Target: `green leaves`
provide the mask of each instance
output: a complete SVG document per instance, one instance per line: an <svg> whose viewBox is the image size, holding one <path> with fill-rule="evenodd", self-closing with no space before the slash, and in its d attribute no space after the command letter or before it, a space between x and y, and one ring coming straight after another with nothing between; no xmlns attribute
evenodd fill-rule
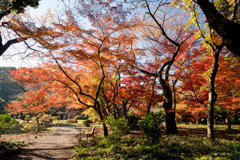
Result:
<svg viewBox="0 0 240 160"><path fill-rule="evenodd" d="M12 128L10 127L14 127L17 123L14 118L12 118L7 114L1 114L0 117L0 134L5 133L10 129Z"/></svg>
<svg viewBox="0 0 240 160"><path fill-rule="evenodd" d="M116 133L118 133L122 135L126 134L129 130L128 122L127 119L123 118L114 119L113 117L109 116L107 122L111 127L114 131Z"/></svg>
<svg viewBox="0 0 240 160"><path fill-rule="evenodd" d="M160 111L156 113L151 113L146 115L146 116L140 123L140 129L143 130L143 131L148 138L149 143L154 144L152 143L157 143L159 139L162 128L161 124L164 122L165 116L162 111Z"/></svg>

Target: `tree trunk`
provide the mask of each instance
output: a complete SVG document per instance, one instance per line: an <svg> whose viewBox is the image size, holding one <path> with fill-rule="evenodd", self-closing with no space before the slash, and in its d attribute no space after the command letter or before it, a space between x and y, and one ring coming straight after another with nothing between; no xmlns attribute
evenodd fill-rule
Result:
<svg viewBox="0 0 240 160"><path fill-rule="evenodd" d="M195 117L196 123L197 126L199 123L199 119L196 115Z"/></svg>
<svg viewBox="0 0 240 160"><path fill-rule="evenodd" d="M36 116L37 127L36 132L38 133L40 131L40 127L39 118Z"/></svg>
<svg viewBox="0 0 240 160"><path fill-rule="evenodd" d="M101 124L103 125L104 137L107 137L108 135L108 131L107 127L105 123Z"/></svg>
<svg viewBox="0 0 240 160"><path fill-rule="evenodd" d="M99 116L103 127L104 137L107 137L108 135L108 130L106 125L104 121L104 117L100 107L99 103L97 103L95 102L93 109L95 109L95 110L98 114Z"/></svg>
<svg viewBox="0 0 240 160"><path fill-rule="evenodd" d="M170 88L170 87L165 84L163 87L164 99L163 107L166 115L165 121L166 123L166 134L177 134L178 132L176 125L175 118L175 113L172 107L173 105L172 96L172 92ZM166 82L162 83L163 84Z"/></svg>
<svg viewBox="0 0 240 160"><path fill-rule="evenodd" d="M213 127L214 123L214 105L216 101L217 97L217 94L215 92L215 80L217 73L219 65L218 64L218 60L220 52L223 47L224 46L220 46L214 50L213 53L213 63L211 69L211 73L209 77L209 89L208 104L207 121L207 137L210 139L215 140Z"/></svg>
<svg viewBox="0 0 240 160"><path fill-rule="evenodd" d="M221 14L220 14L211 2L208 1L210 0L197 0L197 2L200 7L204 13L208 22L210 27L214 29L223 39L223 41L226 46L231 52L237 56L240 56L240 47L239 43L240 33L240 24L234 22L226 18Z"/></svg>
<svg viewBox="0 0 240 160"><path fill-rule="evenodd" d="M103 127L104 137L107 137L108 135L108 130L106 124L105 124L103 116L101 111L98 111L98 113L100 117L100 119L102 123Z"/></svg>

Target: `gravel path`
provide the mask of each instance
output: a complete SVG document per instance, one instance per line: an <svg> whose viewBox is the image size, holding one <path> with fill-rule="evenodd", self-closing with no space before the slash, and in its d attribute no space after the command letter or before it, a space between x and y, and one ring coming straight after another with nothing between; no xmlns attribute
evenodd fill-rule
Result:
<svg viewBox="0 0 240 160"><path fill-rule="evenodd" d="M30 144L22 148L18 155L14 156L15 157L10 159L14 160L48 160L52 159L59 160L67 160L73 157L74 155L74 145L77 145L78 141L77 135L79 135L79 131L76 130L74 126L63 126L58 128L54 127L51 129L54 130L53 134L43 135L33 139Z"/></svg>

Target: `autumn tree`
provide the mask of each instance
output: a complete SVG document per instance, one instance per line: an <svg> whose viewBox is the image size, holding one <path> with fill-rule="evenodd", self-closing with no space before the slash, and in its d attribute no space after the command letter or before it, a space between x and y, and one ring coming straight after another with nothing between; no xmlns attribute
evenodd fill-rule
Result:
<svg viewBox="0 0 240 160"><path fill-rule="evenodd" d="M200 59L196 60L193 60L195 64L197 67L189 67L187 73L190 79L186 80L188 84L184 86L189 89L192 100L200 104L201 108L202 107L208 108L207 115L207 123L208 127L207 132L207 137L213 139L214 139L214 133L213 129L214 119L214 106L218 96L215 89L215 80L216 78L219 65L218 61L219 59L220 53L223 47L222 43L218 44L216 44L220 42L215 43L213 39L209 41L205 39L205 41L209 47L210 48L204 49L200 49L199 51L195 50L197 52L202 54L199 58L204 54L211 54L205 59L206 61L205 62ZM206 80L208 80L208 87L204 87L208 89L209 90L202 90L202 86L206 86ZM209 64L209 61L212 61L212 64ZM205 77L202 75L205 71ZM188 92L184 95L188 94ZM206 98L208 99L206 102ZM184 88L183 91L184 93Z"/></svg>
<svg viewBox="0 0 240 160"><path fill-rule="evenodd" d="M216 83L217 85L216 90L218 94L218 101L215 103L217 104L219 108L217 108L218 114L220 114L223 120L227 123L228 129L229 130L231 130L231 116L235 115L239 110L239 101L240 103L239 96L239 80L240 78L238 73L239 71L239 61L235 58L229 55L227 55L223 57L220 57L220 65L218 75L216 78ZM232 67L227 67L230 66Z"/></svg>
<svg viewBox="0 0 240 160"><path fill-rule="evenodd" d="M148 69L136 64L131 65L136 69L147 75L157 78L161 85L162 90L164 99L163 106L166 116L166 134L175 134L178 132L176 127L175 116L175 111L173 107L173 96L171 82L171 72L175 72L172 67L176 60L179 55L184 52L183 45L192 34L183 30L184 26L181 21L176 21L177 19L174 15L174 11L168 8L165 1L161 1L152 5L150 5L146 0L144 6L148 7L147 8L147 12L145 17L146 21L146 26L143 30L144 36L152 43L152 47L146 55L151 55L152 59L147 62ZM175 24L170 26L170 23ZM136 59L134 55L133 60Z"/></svg>
<svg viewBox="0 0 240 160"><path fill-rule="evenodd" d="M116 75L110 79L106 79L106 81L103 88L102 95L101 99L103 104L107 107L107 115L113 115L115 119L122 117L127 117L129 112L132 112L136 114L145 114L151 110L151 108L155 108L158 102L162 100L162 96L156 91L161 88L155 83L155 79L150 76L146 75L142 75L139 71L130 70L127 66L123 67L122 65L122 70L119 66L117 70L116 69L117 74L113 74Z"/></svg>
<svg viewBox="0 0 240 160"><path fill-rule="evenodd" d="M207 110L208 94L208 81L211 71L211 63L213 60L213 56L206 55L205 57L201 56L205 53L207 53L206 48L202 47L193 50L191 55L189 55L189 63L185 67L184 71L182 72L180 90L181 99L179 104L178 111L180 115L184 114L184 111L196 117L196 122L201 118L206 118L205 114ZM215 80L215 92L217 95L217 101L215 102L214 111L216 115L214 118L215 120L217 115L224 119L227 122L229 129L231 121L230 116L235 114L238 109L238 97L237 99L239 85L237 79L239 79L237 72L238 72L238 63L237 59L231 56L225 48L219 58L219 68L218 73ZM230 64L231 68L228 67Z"/></svg>
<svg viewBox="0 0 240 160"><path fill-rule="evenodd" d="M12 80L24 89L24 93L18 97L15 101L13 101L4 108L11 114L30 114L34 116L37 124L37 132L39 132L40 122L40 118L46 113L51 113L53 108L61 108L67 106L70 108L74 108L74 104L68 96L69 93L63 88L57 88L54 82L54 77L50 71L45 69L41 67L36 67L32 68L20 68L16 70L11 71Z"/></svg>
<svg viewBox="0 0 240 160"><path fill-rule="evenodd" d="M101 95L103 91L105 80L109 73L111 73L114 61L121 61L121 55L126 54L130 51L131 45L135 42L135 37L132 31L136 25L135 18L127 19L127 13L123 12L121 4L117 6L110 2L100 1L79 1L76 7L66 11L66 17L57 20L48 25L37 28L30 26L22 19L14 19L15 23L11 25L12 28L18 31L17 33L22 36L32 37L37 43L41 45L42 50L32 48L33 54L40 54L50 61L45 67L51 71L53 76L52 80L58 84L60 88L64 88L72 99L73 103L79 107L92 108L96 111L103 125L104 135L107 136L108 134L107 128L104 122L105 118L103 111L105 106L101 105ZM89 29L82 25L82 23L89 23ZM84 19L79 22L79 16Z"/></svg>

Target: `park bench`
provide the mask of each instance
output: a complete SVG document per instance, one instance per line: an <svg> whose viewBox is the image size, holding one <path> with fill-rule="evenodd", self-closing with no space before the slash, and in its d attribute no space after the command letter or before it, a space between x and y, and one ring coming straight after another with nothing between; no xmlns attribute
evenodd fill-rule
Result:
<svg viewBox="0 0 240 160"><path fill-rule="evenodd" d="M92 130L88 132L85 133L87 138L88 141L88 137L93 137L94 139L95 126L93 126Z"/></svg>

